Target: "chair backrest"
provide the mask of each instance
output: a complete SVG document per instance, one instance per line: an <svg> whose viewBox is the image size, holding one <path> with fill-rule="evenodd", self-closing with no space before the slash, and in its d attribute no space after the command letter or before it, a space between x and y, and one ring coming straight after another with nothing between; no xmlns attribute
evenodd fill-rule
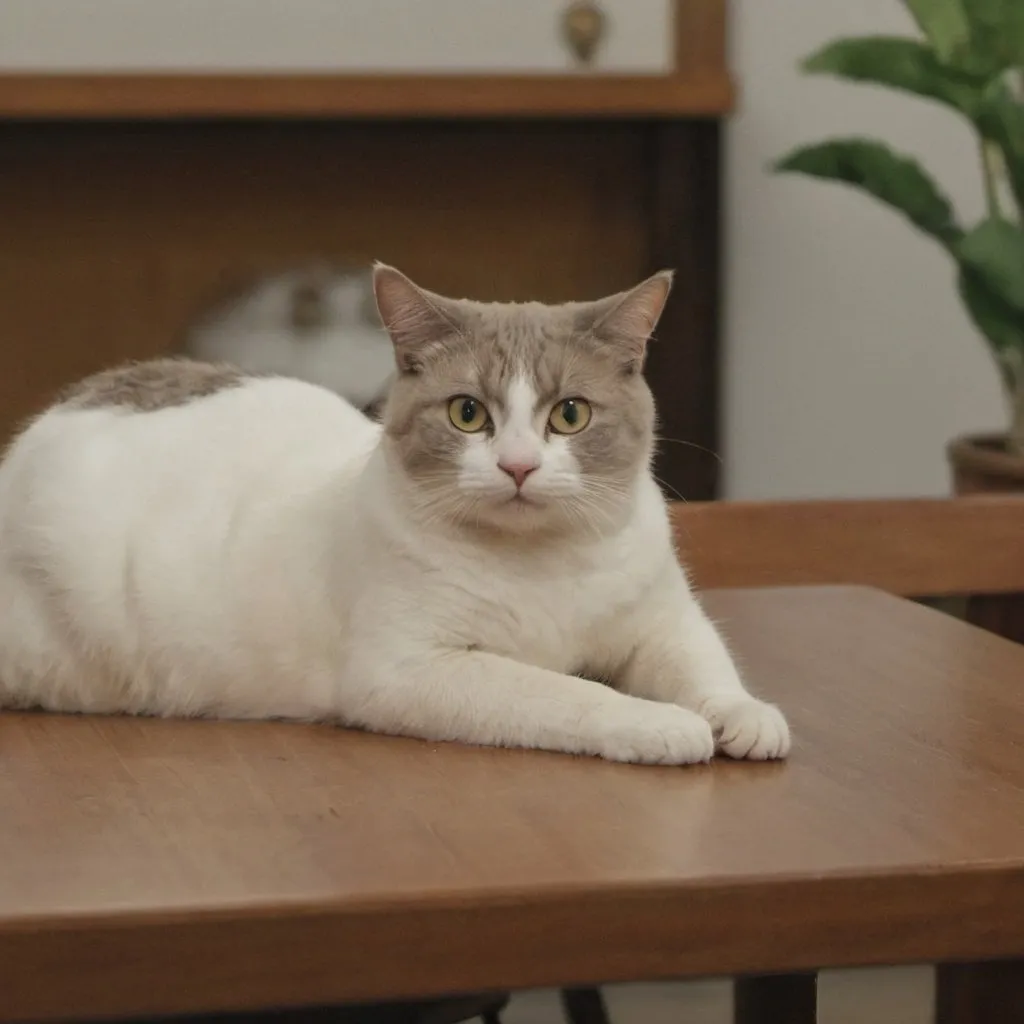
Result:
<svg viewBox="0 0 1024 1024"><path fill-rule="evenodd" d="M671 512L677 548L698 588L771 586L813 584L860 584L873 586L901 596L1000 595L1024 593L1024 496L972 497L941 500L922 499L900 500L674 503Z"/></svg>

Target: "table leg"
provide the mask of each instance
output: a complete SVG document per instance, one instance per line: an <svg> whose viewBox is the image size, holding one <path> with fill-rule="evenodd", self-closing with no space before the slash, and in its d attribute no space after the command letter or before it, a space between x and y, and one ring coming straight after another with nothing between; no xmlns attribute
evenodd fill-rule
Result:
<svg viewBox="0 0 1024 1024"><path fill-rule="evenodd" d="M734 980L734 1024L817 1024L817 972L799 974L741 977Z"/></svg>
<svg viewBox="0 0 1024 1024"><path fill-rule="evenodd" d="M936 970L936 1024L1024 1024L1024 959L968 964L951 964L939 965Z"/></svg>
<svg viewBox="0 0 1024 1024"><path fill-rule="evenodd" d="M564 1014L569 1024L610 1024L606 1006L600 990L596 988L577 988L561 990L561 1000Z"/></svg>

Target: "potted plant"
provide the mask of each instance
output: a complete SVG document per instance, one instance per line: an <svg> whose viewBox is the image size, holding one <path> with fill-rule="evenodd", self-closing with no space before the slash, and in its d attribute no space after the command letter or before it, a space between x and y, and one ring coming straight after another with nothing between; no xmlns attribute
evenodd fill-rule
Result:
<svg viewBox="0 0 1024 1024"><path fill-rule="evenodd" d="M774 169L849 183L897 210L944 248L954 261L958 291L969 315L990 346L1004 384L1010 410L1010 425L1004 434L956 438L949 447L958 493L983 490L1024 490L1024 152L1024 0L904 0L921 31L921 38L883 37L846 38L831 43L804 61L803 70L895 88L945 104L972 124L977 133L987 199L987 214L979 224L963 225L933 178L914 160L877 141L846 137L799 148L778 161Z"/></svg>

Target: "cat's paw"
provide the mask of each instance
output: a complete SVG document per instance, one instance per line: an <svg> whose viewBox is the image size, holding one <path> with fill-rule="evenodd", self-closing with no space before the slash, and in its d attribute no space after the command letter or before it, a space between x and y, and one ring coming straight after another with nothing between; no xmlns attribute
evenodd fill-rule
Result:
<svg viewBox="0 0 1024 1024"><path fill-rule="evenodd" d="M679 706L632 699L597 711L588 724L596 730L594 753L609 760L633 763L676 765L709 762L714 753L715 743L710 725L700 715Z"/></svg>
<svg viewBox="0 0 1024 1024"><path fill-rule="evenodd" d="M780 759L788 755L791 743L788 724L779 709L748 695L738 696L726 695L705 699L699 711L710 724L720 751L732 758L758 760Z"/></svg>

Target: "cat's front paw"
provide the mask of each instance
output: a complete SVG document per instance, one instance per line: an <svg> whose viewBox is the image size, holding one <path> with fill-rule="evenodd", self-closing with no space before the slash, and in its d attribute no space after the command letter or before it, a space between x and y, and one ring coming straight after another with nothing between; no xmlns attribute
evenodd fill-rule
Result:
<svg viewBox="0 0 1024 1024"><path fill-rule="evenodd" d="M730 695L709 698L700 704L700 712L712 728L719 750L730 757L740 759L765 760L785 758L789 753L791 742L788 724L779 709L748 695L736 696Z"/></svg>
<svg viewBox="0 0 1024 1024"><path fill-rule="evenodd" d="M699 715L682 707L636 699L632 699L597 711L588 724L595 729L595 753L609 760L634 763L677 765L707 762L713 757L715 744L710 725Z"/></svg>

